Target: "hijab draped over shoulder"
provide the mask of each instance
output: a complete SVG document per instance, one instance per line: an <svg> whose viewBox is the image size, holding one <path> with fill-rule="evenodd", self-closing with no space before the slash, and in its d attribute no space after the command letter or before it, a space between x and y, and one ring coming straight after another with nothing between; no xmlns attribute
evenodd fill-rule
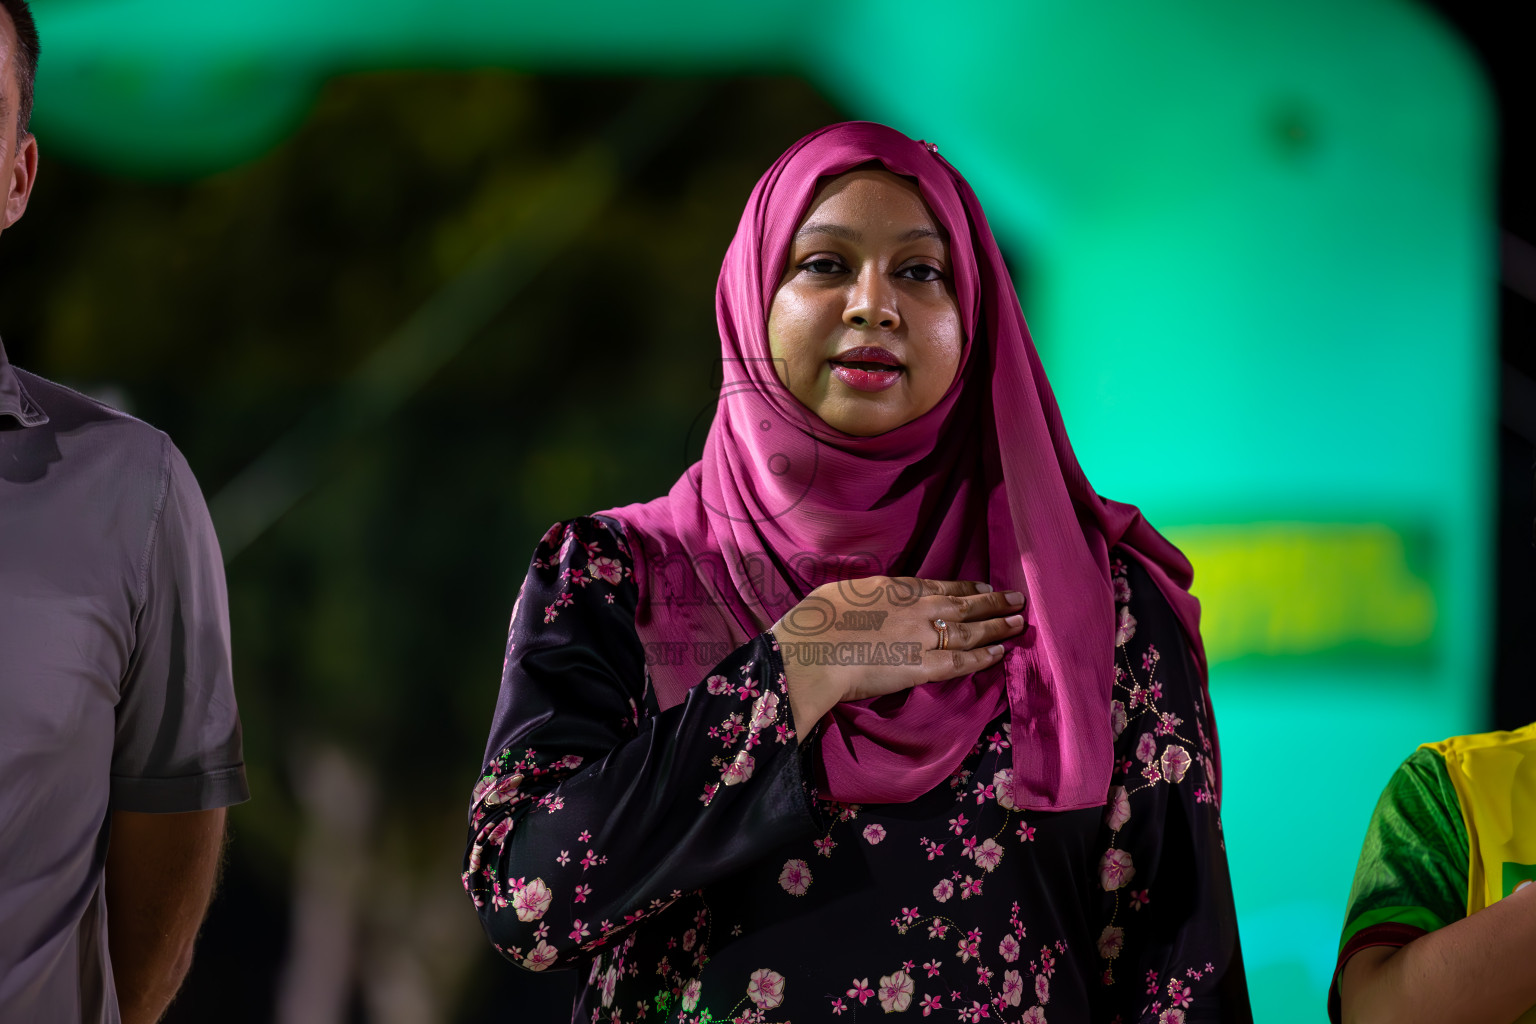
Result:
<svg viewBox="0 0 1536 1024"><path fill-rule="evenodd" d="M1111 706L1117 626L1108 551L1117 544L1143 562L1179 618L1203 679L1205 666L1189 562L1131 506L1098 497L1075 458L998 247L973 190L935 148L879 124L852 122L825 127L792 145L757 182L724 259L715 297L724 374L716 414L701 456L662 498L609 511L627 530L639 588L636 629L649 650L687 652L683 657L658 657L649 672L660 707L678 705L729 649L764 631L821 583L882 575L980 581L1027 594L1025 632L1005 642L1004 660L982 672L832 709L819 739L823 794L845 802L901 802L926 792L955 771L990 721L1006 710L1011 718L1014 802L1021 808L1062 810L1098 806L1106 800L1112 765ZM937 406L911 422L878 436L859 437L831 428L790 394L773 371L766 324L792 240L820 182L872 161L912 180L947 235L955 291L966 340L957 376ZM875 631L869 640L906 640ZM781 644L815 638L778 635Z"/></svg>

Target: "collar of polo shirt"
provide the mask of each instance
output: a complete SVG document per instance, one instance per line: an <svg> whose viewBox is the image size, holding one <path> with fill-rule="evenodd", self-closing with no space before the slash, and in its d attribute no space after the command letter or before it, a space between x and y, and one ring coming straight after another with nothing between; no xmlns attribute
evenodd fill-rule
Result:
<svg viewBox="0 0 1536 1024"><path fill-rule="evenodd" d="M33 427L48 423L49 418L27 393L19 377L6 356L3 343L0 341L0 418L9 417L22 427Z"/></svg>

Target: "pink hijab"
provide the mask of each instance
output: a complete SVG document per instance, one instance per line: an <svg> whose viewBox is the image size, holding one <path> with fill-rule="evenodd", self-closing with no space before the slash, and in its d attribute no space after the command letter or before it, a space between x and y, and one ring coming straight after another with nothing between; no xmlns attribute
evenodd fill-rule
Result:
<svg viewBox="0 0 1536 1024"><path fill-rule="evenodd" d="M883 575L983 581L1027 594L1027 631L1007 643L1003 662L983 672L833 709L825 723L820 747L824 794L846 802L902 802L926 793L956 769L991 720L1006 709L1011 717L1015 801L1021 808L1063 810L1103 805L1112 769L1111 705L1116 631L1108 552L1117 543L1133 553L1155 579L1187 634L1203 681L1205 666L1189 562L1132 507L1098 497L1078 466L996 242L973 190L934 148L879 124L849 121L803 137L776 161L754 188L721 268L716 300L724 373L717 411L702 454L663 498L608 511L626 526L639 583L638 633L656 657L650 675L661 708L679 704L729 650L765 630L815 587L831 580ZM873 160L916 182L931 212L948 233L954 284L967 340L956 379L935 409L896 429L874 437L851 436L826 425L781 386L770 361L766 322L791 243L820 181Z"/></svg>

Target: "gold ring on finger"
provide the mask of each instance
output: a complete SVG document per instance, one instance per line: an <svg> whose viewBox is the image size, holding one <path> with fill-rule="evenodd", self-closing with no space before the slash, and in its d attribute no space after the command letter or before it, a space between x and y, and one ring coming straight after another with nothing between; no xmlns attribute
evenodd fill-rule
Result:
<svg viewBox="0 0 1536 1024"><path fill-rule="evenodd" d="M948 629L948 624L941 618L937 618L933 620L933 625L938 634L938 641L937 650L942 651L947 649Z"/></svg>

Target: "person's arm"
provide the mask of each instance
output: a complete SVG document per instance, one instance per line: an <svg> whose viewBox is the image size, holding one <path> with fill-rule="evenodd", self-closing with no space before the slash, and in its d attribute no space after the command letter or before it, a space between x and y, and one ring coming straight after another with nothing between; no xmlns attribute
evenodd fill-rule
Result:
<svg viewBox="0 0 1536 1024"><path fill-rule="evenodd" d="M1487 908L1414 939L1401 948L1374 946L1356 952L1344 965L1339 983L1344 1024L1415 1024L1419 1021L1451 1024L1508 1024L1536 1005L1536 973L1530 969L1536 953L1536 886L1527 886Z"/></svg>
<svg viewBox="0 0 1536 1024"><path fill-rule="evenodd" d="M218 875L224 834L225 808L167 814L113 813L106 871L110 955L123 1024L153 1024L164 1013L190 967L195 939L209 903Z"/></svg>
<svg viewBox="0 0 1536 1024"><path fill-rule="evenodd" d="M1352 889L1330 1007L1335 1022L1512 1021L1536 1004L1536 977L1528 970L1536 945L1536 897L1524 889L1467 917L1469 842L1458 796L1447 772L1443 755L1431 747L1420 747L1399 766L1384 789L1368 825Z"/></svg>
<svg viewBox="0 0 1536 1024"><path fill-rule="evenodd" d="M247 799L238 716L232 684L229 630L222 560L200 489L180 453L165 439L162 451L163 488L150 534L143 544L133 653L120 685L111 769L106 887L110 961L124 1024L150 1024L162 1014L190 966L192 947L217 875L227 806Z"/></svg>
<svg viewBox="0 0 1536 1024"><path fill-rule="evenodd" d="M555 526L540 544L514 609L498 706L481 778L473 796L463 882L496 949L530 971L572 965L584 952L614 941L620 932L679 897L752 863L767 849L815 831L815 812L802 773L805 756L794 730L777 644L766 632L698 670L699 680L682 704L657 713L648 688L645 658L634 624L638 597L626 540L597 518L583 517ZM695 661L693 648L677 653Z"/></svg>
<svg viewBox="0 0 1536 1024"><path fill-rule="evenodd" d="M1469 841L1459 799L1440 751L1428 746L1417 748L1391 775L1368 823L1351 890L1328 1008L1331 1021L1415 1019L1399 1000L1407 991L1426 992L1438 977L1442 981L1487 951L1484 928L1497 927L1509 907L1476 922L1466 916L1469 875ZM1427 1006L1444 1019L1499 1020L1446 998L1431 997ZM1506 952L1520 951L1515 962L1528 963L1532 948L1529 938ZM1499 985L1479 995L1498 999ZM1417 947L1411 955L1399 956L1410 947Z"/></svg>
<svg viewBox="0 0 1536 1024"><path fill-rule="evenodd" d="M1097 937L1108 1000L1124 1022L1157 1022L1175 1008L1182 1022L1252 1022L1220 814L1214 723L1203 680L1175 616L1150 576L1130 555L1114 552L1119 640L1112 720L1115 731L1115 765L1103 831L1098 878L1109 920Z"/></svg>

